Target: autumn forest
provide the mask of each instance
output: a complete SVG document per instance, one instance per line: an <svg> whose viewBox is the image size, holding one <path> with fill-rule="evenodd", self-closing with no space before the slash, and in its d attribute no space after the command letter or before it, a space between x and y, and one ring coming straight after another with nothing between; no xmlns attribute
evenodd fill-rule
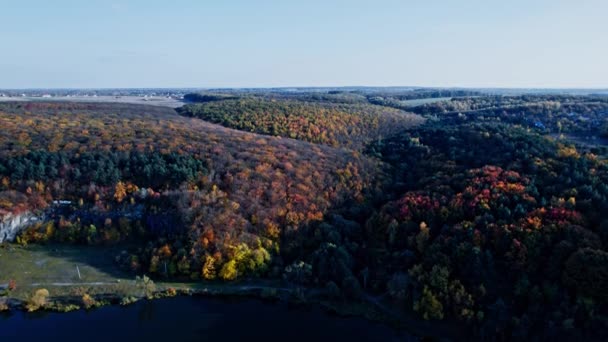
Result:
<svg viewBox="0 0 608 342"><path fill-rule="evenodd" d="M4 222L23 214L38 218L20 227L12 240L0 241L0 252L14 247L26 251L34 246L74 246L115 249L111 263L123 272L160 282L231 284L263 282L296 289L314 289L326 303L372 305L401 322L433 322L443 334L494 340L543 339L601 340L608 337L608 99L602 95L487 94L482 91L427 89L404 90L364 88L344 90L211 90L187 95L180 109L122 103L30 102L0 102L0 218ZM8 281L0 271L0 284Z"/></svg>

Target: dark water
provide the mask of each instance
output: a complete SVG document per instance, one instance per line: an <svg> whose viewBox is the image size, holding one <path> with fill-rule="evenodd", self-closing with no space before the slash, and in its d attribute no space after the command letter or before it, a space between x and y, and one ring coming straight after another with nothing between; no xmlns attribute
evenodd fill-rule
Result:
<svg viewBox="0 0 608 342"><path fill-rule="evenodd" d="M143 301L127 307L110 306L87 312L83 310L69 313L29 313L18 312L8 315L0 316L0 341L104 341L108 342L128 340L133 341L269 341L408 341L415 339L404 332L397 331L385 325L368 321L362 318L343 318L330 315L319 309L290 308L287 304L275 304L252 300L227 301L218 299L180 297L151 301Z"/></svg>

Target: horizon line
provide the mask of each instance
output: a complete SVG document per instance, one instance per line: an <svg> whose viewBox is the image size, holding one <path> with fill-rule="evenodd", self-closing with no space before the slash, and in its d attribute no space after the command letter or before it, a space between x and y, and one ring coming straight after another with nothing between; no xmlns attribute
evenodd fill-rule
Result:
<svg viewBox="0 0 608 342"><path fill-rule="evenodd" d="M252 89L258 89L262 90L267 89L333 89L366 88L387 89L391 88L432 89L461 89L465 90L469 89L506 90L565 90L608 91L608 86L604 87L565 87L557 86L527 87L505 86L480 87L470 86L426 86L404 85L391 85L381 86L375 85L371 86L361 85L325 86L285 86L262 86L208 87L189 86L169 87L146 86L144 87L131 86L127 87L33 87L23 88L19 87L13 88L0 88L0 91L12 91L21 90L25 91L38 90L129 90L133 89L150 90L167 90L171 89L176 90L229 90Z"/></svg>

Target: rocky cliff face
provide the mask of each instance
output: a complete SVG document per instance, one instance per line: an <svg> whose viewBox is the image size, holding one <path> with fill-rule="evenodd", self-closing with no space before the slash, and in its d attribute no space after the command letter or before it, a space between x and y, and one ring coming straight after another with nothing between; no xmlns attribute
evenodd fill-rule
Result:
<svg viewBox="0 0 608 342"><path fill-rule="evenodd" d="M7 241L13 241L18 233L29 225L39 220L39 218L30 212L25 212L17 215L9 214L5 215L0 221L0 243Z"/></svg>

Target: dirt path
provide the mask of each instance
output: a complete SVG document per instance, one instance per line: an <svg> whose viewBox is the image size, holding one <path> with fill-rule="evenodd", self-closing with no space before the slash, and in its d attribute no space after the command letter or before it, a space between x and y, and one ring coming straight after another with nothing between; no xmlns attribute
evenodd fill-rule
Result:
<svg viewBox="0 0 608 342"><path fill-rule="evenodd" d="M58 286L62 287L69 286L104 286L117 284L117 282L84 282L80 283L72 282L54 282L50 283L32 283L29 285L30 287L51 286Z"/></svg>
<svg viewBox="0 0 608 342"><path fill-rule="evenodd" d="M267 290L271 290L290 293L292 289L285 287L279 287L253 284L241 285L233 285L211 284L211 286L206 286L205 284L197 283L185 283L174 286L178 288L185 288L197 290L211 290L224 289L232 291L244 291ZM56 287L99 286L104 286L122 284L133 285L137 282L133 280L129 280L127 281L123 280L119 282L54 282L32 283L25 286L34 287L45 287L52 286ZM173 287L171 283L160 282L155 284L163 289L166 288Z"/></svg>

